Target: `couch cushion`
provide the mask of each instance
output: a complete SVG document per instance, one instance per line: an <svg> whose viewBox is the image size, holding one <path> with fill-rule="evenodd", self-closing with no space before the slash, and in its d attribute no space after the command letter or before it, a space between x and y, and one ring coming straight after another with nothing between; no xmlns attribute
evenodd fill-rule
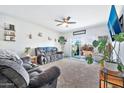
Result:
<svg viewBox="0 0 124 93"><path fill-rule="evenodd" d="M27 56L20 59L24 62L22 63L25 63L32 64L31 59L31 58Z"/></svg>
<svg viewBox="0 0 124 93"><path fill-rule="evenodd" d="M40 87L53 81L57 79L60 74L60 69L58 67L54 66L55 67L52 67L40 73L38 74L40 75L33 76L30 80L29 88L30 87L34 87L32 88L39 87Z"/></svg>
<svg viewBox="0 0 124 93"><path fill-rule="evenodd" d="M36 71L29 73L30 78L32 78L39 75L40 74Z"/></svg>
<svg viewBox="0 0 124 93"><path fill-rule="evenodd" d="M31 64L25 63L23 63L23 67L27 70L29 70L33 68Z"/></svg>
<svg viewBox="0 0 124 93"><path fill-rule="evenodd" d="M25 57L21 58L23 62L23 67L27 70L29 70L33 68L32 64L31 59L30 57Z"/></svg>

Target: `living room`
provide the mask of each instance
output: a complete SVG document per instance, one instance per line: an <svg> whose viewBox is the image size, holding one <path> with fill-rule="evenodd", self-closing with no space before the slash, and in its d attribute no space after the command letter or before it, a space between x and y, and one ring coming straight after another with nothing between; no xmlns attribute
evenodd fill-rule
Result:
<svg viewBox="0 0 124 93"><path fill-rule="evenodd" d="M124 37L121 37L121 43L116 43L116 47L114 44L114 40L112 43L112 36L116 34L122 36L124 29L123 23L124 7L123 5L91 5L62 5L64 6L58 5L21 5L23 6L15 5L17 6L9 5L0 6L0 66L1 74L0 87L18 87L37 88L35 87L42 88L95 88L120 87L124 88L123 79L123 75L124 65L123 67L124 60L123 49L124 45L122 41L123 41ZM109 79L103 78L105 76L102 74L108 75L110 74L108 69L100 70L106 67L104 63L104 67L98 64L101 58L100 54L97 48L93 46L93 42L101 39L105 39L109 40L107 44L111 42L111 46L114 48L111 56L107 59L105 55L101 57L104 57L104 61L108 61L109 58L115 61L122 62L116 64L116 66L109 64L108 68L116 69L116 71L112 71L112 76L114 72L115 77L111 77ZM121 28L121 32L114 33L114 34L110 32L110 30L115 31L118 24L119 24L119 28L117 28L118 32ZM117 21L116 25L112 25L114 24L111 15L112 14ZM107 26L109 21L111 23L112 27ZM104 54L109 52L103 50ZM119 39L115 37L115 40L120 40L120 36ZM22 68L18 65L22 64ZM107 50L106 46L103 48ZM116 77L120 79L114 78ZM92 64L90 63L95 62ZM122 35L119 34L122 33Z"/></svg>

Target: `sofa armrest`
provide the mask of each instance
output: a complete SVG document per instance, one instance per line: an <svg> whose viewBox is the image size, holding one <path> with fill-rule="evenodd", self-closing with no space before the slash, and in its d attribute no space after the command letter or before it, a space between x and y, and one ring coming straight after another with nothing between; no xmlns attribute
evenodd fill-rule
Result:
<svg viewBox="0 0 124 93"><path fill-rule="evenodd" d="M28 71L29 74L36 71L36 72L41 73L42 71L40 68L40 66L37 66L29 70Z"/></svg>
<svg viewBox="0 0 124 93"><path fill-rule="evenodd" d="M36 88L37 87L41 87L47 84L51 84L54 80L58 80L57 79L60 74L60 69L57 67L52 67L42 72L38 75L33 77L34 78L31 78L30 82L29 87Z"/></svg>
<svg viewBox="0 0 124 93"><path fill-rule="evenodd" d="M46 60L47 62L46 56L44 55L38 55L37 58L37 63L42 65Z"/></svg>

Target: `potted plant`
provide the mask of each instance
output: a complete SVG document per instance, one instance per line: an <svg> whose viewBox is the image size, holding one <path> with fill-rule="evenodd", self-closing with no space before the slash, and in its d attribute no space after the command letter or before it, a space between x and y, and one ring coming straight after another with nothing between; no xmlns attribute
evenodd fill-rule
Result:
<svg viewBox="0 0 124 93"><path fill-rule="evenodd" d="M106 48L107 44L107 40L105 39L101 39L99 40L94 40L93 43L92 43L95 48L97 48L99 53L102 54L101 59L100 58L99 62L102 67L104 67L104 63L106 59L107 61L108 55L109 54ZM88 64L92 64L93 62L93 56L92 55L88 55L86 58L86 59L88 63Z"/></svg>
<svg viewBox="0 0 124 93"><path fill-rule="evenodd" d="M60 36L58 40L59 44L60 43L62 51L64 51L64 46L67 41L64 36Z"/></svg>
<svg viewBox="0 0 124 93"><path fill-rule="evenodd" d="M124 71L124 66L121 61L119 55L120 47L120 43L124 41L124 33L119 33L121 34L118 34L114 36L113 37L115 41L115 45L113 47L111 43L107 42L107 39L94 40L93 43L92 43L95 48L97 48L98 52L103 55L101 57L101 58L98 62L103 68L105 65L106 62L107 64L107 61L111 63L113 63L113 60L111 58L113 50L114 50L117 56L117 63L116 61L117 65L117 69L122 72ZM94 60L93 61L93 56L91 55L87 56L86 59L88 64L92 64ZM118 51L119 49L118 54L115 50L115 48L116 42L119 42L119 48Z"/></svg>
<svg viewBox="0 0 124 93"><path fill-rule="evenodd" d="M30 56L31 51L31 47L26 47L24 52L26 56Z"/></svg>

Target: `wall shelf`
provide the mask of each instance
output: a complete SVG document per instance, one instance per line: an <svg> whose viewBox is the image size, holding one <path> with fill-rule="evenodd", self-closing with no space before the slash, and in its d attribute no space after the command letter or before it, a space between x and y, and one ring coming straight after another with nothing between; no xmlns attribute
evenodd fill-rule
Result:
<svg viewBox="0 0 124 93"><path fill-rule="evenodd" d="M16 38L15 31L14 25L10 24L6 27L5 25L4 32L4 41L15 41L15 36Z"/></svg>

